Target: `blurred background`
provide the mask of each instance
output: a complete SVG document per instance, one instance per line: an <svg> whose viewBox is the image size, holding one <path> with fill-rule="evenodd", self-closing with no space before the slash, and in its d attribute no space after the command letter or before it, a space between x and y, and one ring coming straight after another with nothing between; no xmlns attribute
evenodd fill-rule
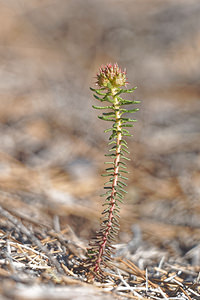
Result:
<svg viewBox="0 0 200 300"><path fill-rule="evenodd" d="M200 2L196 0L163 1L157 0L37 0L9 0L0 2L0 143L0 204L24 220L28 218L37 224L57 229L69 226L75 234L87 244L88 239L98 228L102 200L98 195L102 193L104 179L100 176L104 171L104 155L107 151L107 135L103 132L108 124L96 118L98 113L91 108L95 101L89 87L95 87L95 77L100 65L117 62L123 68L127 68L129 87L138 86L134 95L134 100L141 100L140 111L136 114L137 122L133 131L133 138L128 139L130 154L128 194L122 207L121 221L120 244L126 244L132 242L130 250L139 258L141 254L140 248L151 247L157 249L154 253L156 259L164 254L188 261L199 265L200 204L200 85Z"/></svg>

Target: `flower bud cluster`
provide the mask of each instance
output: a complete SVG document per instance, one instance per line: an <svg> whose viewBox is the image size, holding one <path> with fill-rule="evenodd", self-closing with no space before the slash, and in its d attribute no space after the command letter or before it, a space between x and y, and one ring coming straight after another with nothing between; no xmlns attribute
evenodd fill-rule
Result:
<svg viewBox="0 0 200 300"><path fill-rule="evenodd" d="M126 73L125 69L123 72L119 67L117 63L113 64L115 65L109 64L108 64L105 66L100 68L99 73L98 75L97 73L97 81L96 83L100 86L98 87L111 88L118 88L122 86L125 86L127 82L126 81Z"/></svg>

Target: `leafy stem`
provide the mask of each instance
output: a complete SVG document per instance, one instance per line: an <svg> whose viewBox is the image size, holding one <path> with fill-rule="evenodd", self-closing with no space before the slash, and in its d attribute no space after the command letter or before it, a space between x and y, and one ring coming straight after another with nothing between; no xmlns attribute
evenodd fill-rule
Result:
<svg viewBox="0 0 200 300"><path fill-rule="evenodd" d="M127 100L123 99L120 95L123 93L131 93L136 89L122 89L121 87L126 85L126 72L120 69L117 64L113 65L109 64L102 68L101 67L99 74L97 74L97 83L100 89L90 89L95 93L94 98L101 102L108 102L109 105L105 106L93 106L93 108L100 110L107 110L97 117L101 119L113 123L112 127L105 130L105 132L111 132L109 139L109 145L112 145L109 151L111 153L104 155L112 160L105 163L111 165L111 167L106 168L106 174L101 175L109 178L104 187L106 191L102 196L106 198L103 206L107 207L103 210L101 220L100 229L96 234L95 238L89 243L87 265L92 276L104 277L104 273L102 267L109 267L109 263L112 259L113 250L114 250L113 244L116 240L119 229L119 215L120 209L119 204L123 202L124 193L128 193L124 189L127 185L124 181L128 179L123 173L127 173L125 160L126 161L130 159L125 156L129 153L127 143L124 139L125 136L132 136L126 128L132 127L132 125L137 120L122 116L126 113L134 113L139 109L127 109L123 107L127 105L139 103L139 101Z"/></svg>

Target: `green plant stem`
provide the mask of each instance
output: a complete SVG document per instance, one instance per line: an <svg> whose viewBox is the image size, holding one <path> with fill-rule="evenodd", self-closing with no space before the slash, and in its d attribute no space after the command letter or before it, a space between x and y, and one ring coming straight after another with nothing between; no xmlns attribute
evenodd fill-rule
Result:
<svg viewBox="0 0 200 300"><path fill-rule="evenodd" d="M98 273L106 246L109 234L110 233L113 222L113 212L115 208L116 204L116 199L115 199L118 180L119 169L119 165L121 153L121 142L122 138L121 127L121 122L119 108L120 108L118 99L115 95L115 89L111 89L111 94L113 97L114 103L113 105L115 113L115 117L116 123L115 121L116 127L117 136L116 139L116 147L114 163L114 175L112 183L112 189L110 199L110 208L108 217L108 221L106 225L107 227L103 234L102 240L102 244L99 245L99 251L97 256L96 259L94 270L95 273Z"/></svg>
<svg viewBox="0 0 200 300"><path fill-rule="evenodd" d="M101 175L109 178L105 185L106 193L100 196L106 197L104 204L102 205L106 207L103 211L101 220L100 229L95 236L90 242L87 254L88 257L84 264L88 269L88 280L98 277L101 281L105 276L103 267L110 267L109 261L112 261L112 256L114 253L114 249L113 244L116 240L119 229L120 208L118 203L123 203L124 193L128 193L123 189L128 185L123 181L129 179L121 174L129 172L126 169L126 162L120 160L130 160L126 156L128 149L127 143L124 137L131 136L127 128L134 126L131 124L137 120L128 117L124 117L124 113L134 113L139 109L127 109L126 105L139 103L139 101L130 100L126 100L121 97L121 94L126 93L131 93L137 88L125 89L121 88L127 85L126 72L121 70L118 66L118 64L108 64L104 67L100 68L96 83L99 87L99 89L90 88L94 93L93 95L95 99L101 102L106 102L106 104L102 106L93 105L94 109L102 110L106 109L107 111L102 113L98 118L107 122L111 122L113 123L112 127L105 130L104 132L111 132L109 139L109 145L113 145L109 151L113 152L110 154L106 154L107 157L113 158L113 161L107 161L106 164L111 164L111 167L106 168L106 174Z"/></svg>

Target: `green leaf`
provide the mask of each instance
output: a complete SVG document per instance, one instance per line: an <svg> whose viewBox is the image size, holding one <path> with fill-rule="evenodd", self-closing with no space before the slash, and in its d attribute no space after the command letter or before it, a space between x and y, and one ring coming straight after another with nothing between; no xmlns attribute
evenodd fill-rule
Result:
<svg viewBox="0 0 200 300"><path fill-rule="evenodd" d="M114 143L116 143L116 141L114 140L108 143L108 145L110 145Z"/></svg>
<svg viewBox="0 0 200 300"><path fill-rule="evenodd" d="M112 184L112 181L114 180L110 179L108 180L110 181L105 182L104 185Z"/></svg>
<svg viewBox="0 0 200 300"><path fill-rule="evenodd" d="M120 101L120 105L126 105L135 104L137 103L133 100L127 100L123 99Z"/></svg>
<svg viewBox="0 0 200 300"><path fill-rule="evenodd" d="M115 117L115 113L113 112L107 112L103 113L103 115L108 116L110 116Z"/></svg>
<svg viewBox="0 0 200 300"><path fill-rule="evenodd" d="M119 198L122 199L124 198L124 195L117 191L116 192L116 196L117 194Z"/></svg>
<svg viewBox="0 0 200 300"><path fill-rule="evenodd" d="M95 89L91 87L90 86L90 90L96 92L96 91L100 92L106 89L106 88Z"/></svg>
<svg viewBox="0 0 200 300"><path fill-rule="evenodd" d="M95 92L99 95L105 96L107 94L102 92L103 91L95 90Z"/></svg>
<svg viewBox="0 0 200 300"><path fill-rule="evenodd" d="M126 122L136 122L138 120L127 118L123 118L125 117L121 118L121 120L123 123Z"/></svg>
<svg viewBox="0 0 200 300"><path fill-rule="evenodd" d="M104 185L108 185L109 183L109 186L112 182L113 181L109 181L105 183L104 184ZM107 187L104 186L104 188L107 188L112 189L112 187L111 186Z"/></svg>
<svg viewBox="0 0 200 300"><path fill-rule="evenodd" d="M123 176L120 174L119 173L119 177L125 180L128 180L128 178Z"/></svg>
<svg viewBox="0 0 200 300"><path fill-rule="evenodd" d="M106 168L106 171L114 170L114 167L109 167L111 168Z"/></svg>
<svg viewBox="0 0 200 300"><path fill-rule="evenodd" d="M101 106L103 107L99 106L92 105L93 108L96 109L111 109L114 107L110 106Z"/></svg>
<svg viewBox="0 0 200 300"><path fill-rule="evenodd" d="M119 219L120 217L116 214L117 215L113 215L112 223L114 220L118 223L119 223Z"/></svg>
<svg viewBox="0 0 200 300"><path fill-rule="evenodd" d="M105 101L105 100L99 97L95 94L93 94L94 98L95 98L100 101L102 102Z"/></svg>
<svg viewBox="0 0 200 300"><path fill-rule="evenodd" d="M127 184L122 181L118 180L118 183L124 186L127 186Z"/></svg>
<svg viewBox="0 0 200 300"><path fill-rule="evenodd" d="M116 198L116 202L117 201L121 203L123 203L123 200L118 198Z"/></svg>
<svg viewBox="0 0 200 300"><path fill-rule="evenodd" d="M131 110L124 109L120 109L120 112L125 113L133 113L139 111L139 109L137 108L133 109L129 109Z"/></svg>
<svg viewBox="0 0 200 300"><path fill-rule="evenodd" d="M117 131L113 128L110 128L103 131L106 133L110 131Z"/></svg>
<svg viewBox="0 0 200 300"><path fill-rule="evenodd" d="M108 191L107 192L100 195L100 197L103 197L111 194L111 191L110 190Z"/></svg>
<svg viewBox="0 0 200 300"><path fill-rule="evenodd" d="M120 211L120 207L117 205L118 206L114 208L113 213L117 215Z"/></svg>
<svg viewBox="0 0 200 300"><path fill-rule="evenodd" d="M112 174L102 174L101 176L103 177L112 176L114 175Z"/></svg>
<svg viewBox="0 0 200 300"><path fill-rule="evenodd" d="M110 189L111 191L112 187L104 187L104 189Z"/></svg>
<svg viewBox="0 0 200 300"><path fill-rule="evenodd" d="M120 169L119 171L119 175L122 171L122 173L127 173L128 175L129 171L123 170Z"/></svg>
<svg viewBox="0 0 200 300"><path fill-rule="evenodd" d="M133 87L135 88L127 89L121 89L113 96L116 96L122 93L131 93L138 87Z"/></svg>
<svg viewBox="0 0 200 300"><path fill-rule="evenodd" d="M122 124L121 127L133 127L135 125L131 124Z"/></svg>
<svg viewBox="0 0 200 300"><path fill-rule="evenodd" d="M123 155L121 155L121 158L129 161L131 160Z"/></svg>
<svg viewBox="0 0 200 300"><path fill-rule="evenodd" d="M103 101L107 101L113 104L115 103L114 99L112 99L107 95L103 97Z"/></svg>
<svg viewBox="0 0 200 300"><path fill-rule="evenodd" d="M118 165L121 167L119 168L127 169L127 167L123 165Z"/></svg>
<svg viewBox="0 0 200 300"><path fill-rule="evenodd" d="M121 183L120 184L118 180L117 186L120 186L118 187L123 188L124 187Z"/></svg>
<svg viewBox="0 0 200 300"><path fill-rule="evenodd" d="M110 157L108 156L112 157L116 157L116 155L112 153L113 154L106 154L103 156L107 156Z"/></svg>
<svg viewBox="0 0 200 300"><path fill-rule="evenodd" d="M128 149L127 143L126 145L123 141L121 144L121 145Z"/></svg>
<svg viewBox="0 0 200 300"><path fill-rule="evenodd" d="M129 133L129 131L125 129L122 129L122 133Z"/></svg>
<svg viewBox="0 0 200 300"><path fill-rule="evenodd" d="M109 140L114 139L112 138L117 138L117 135L114 131L109 138Z"/></svg>
<svg viewBox="0 0 200 300"><path fill-rule="evenodd" d="M126 163L121 161L119 161L119 165L122 165L126 166Z"/></svg>
<svg viewBox="0 0 200 300"><path fill-rule="evenodd" d="M127 152L125 153L129 154L131 153L127 150L123 148L122 147L122 151Z"/></svg>
<svg viewBox="0 0 200 300"><path fill-rule="evenodd" d="M128 192L122 188L120 187L118 187L119 190L127 194Z"/></svg>
<svg viewBox="0 0 200 300"><path fill-rule="evenodd" d="M127 141L123 139L122 140L121 138L121 143L125 144L126 146L127 144ZM128 147L129 146L127 146L127 147Z"/></svg>
<svg viewBox="0 0 200 300"><path fill-rule="evenodd" d="M124 93L132 93L135 89L136 91L137 87L134 87L130 89L122 89L121 92Z"/></svg>
<svg viewBox="0 0 200 300"><path fill-rule="evenodd" d="M105 209L102 213L102 215L108 213L109 213L110 209L109 207Z"/></svg>
<svg viewBox="0 0 200 300"><path fill-rule="evenodd" d="M115 119L112 119L105 116L98 116L98 118L102 120L115 122Z"/></svg>

